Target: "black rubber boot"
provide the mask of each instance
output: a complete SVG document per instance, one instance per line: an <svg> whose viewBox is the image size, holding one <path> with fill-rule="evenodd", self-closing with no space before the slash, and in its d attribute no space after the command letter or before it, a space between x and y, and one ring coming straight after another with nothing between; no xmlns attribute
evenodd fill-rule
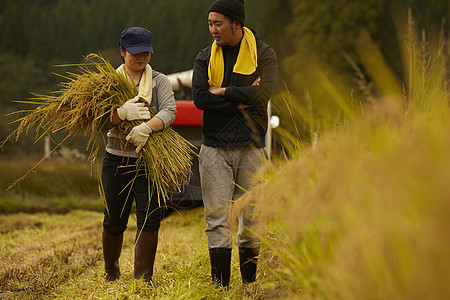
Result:
<svg viewBox="0 0 450 300"><path fill-rule="evenodd" d="M216 288L221 286L226 287L229 285L230 277L231 257L231 253L232 249L224 248L213 248L209 249L211 268L211 273L213 284Z"/></svg>
<svg viewBox="0 0 450 300"><path fill-rule="evenodd" d="M142 279L146 282L152 287L156 287L152 280L153 270L157 247L158 239L158 231L146 232L138 230L136 237L137 241L135 247L134 275L134 279Z"/></svg>
<svg viewBox="0 0 450 300"><path fill-rule="evenodd" d="M123 240L123 234L116 236L109 234L104 228L102 234L102 239L103 253L105 265L106 279L108 281L113 281L117 280L120 276L119 259L121 252Z"/></svg>
<svg viewBox="0 0 450 300"><path fill-rule="evenodd" d="M242 280L243 284L248 284L256 280L256 276L257 264L259 252L259 248L241 248L240 246L239 250L240 268Z"/></svg>

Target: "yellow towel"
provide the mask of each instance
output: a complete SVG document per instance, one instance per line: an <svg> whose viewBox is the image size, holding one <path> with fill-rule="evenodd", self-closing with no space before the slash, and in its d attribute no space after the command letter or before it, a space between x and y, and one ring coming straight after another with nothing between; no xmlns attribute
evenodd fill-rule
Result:
<svg viewBox="0 0 450 300"><path fill-rule="evenodd" d="M257 67L257 55L256 40L254 35L251 30L244 26L244 35L240 45L239 53L234 67L233 72L238 74L249 75L255 72ZM209 85L212 86L221 87L223 81L224 69L224 65L222 47L217 46L214 40L211 51L211 55L208 70Z"/></svg>
<svg viewBox="0 0 450 300"><path fill-rule="evenodd" d="M147 64L142 75L139 85L139 90L138 95L139 97L144 99L148 104L150 104L152 99L152 70L151 66ZM116 69L117 72L121 72L130 79L131 82L133 82L132 78L126 73L125 69L123 64Z"/></svg>

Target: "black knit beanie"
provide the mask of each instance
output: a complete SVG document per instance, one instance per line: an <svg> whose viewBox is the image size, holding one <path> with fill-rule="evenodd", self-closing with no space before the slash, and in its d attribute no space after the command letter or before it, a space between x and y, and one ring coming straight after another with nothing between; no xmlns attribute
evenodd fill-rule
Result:
<svg viewBox="0 0 450 300"><path fill-rule="evenodd" d="M217 12L228 16L240 22L243 27L245 20L245 14L244 1L242 0L216 0L210 7L207 13L212 12Z"/></svg>

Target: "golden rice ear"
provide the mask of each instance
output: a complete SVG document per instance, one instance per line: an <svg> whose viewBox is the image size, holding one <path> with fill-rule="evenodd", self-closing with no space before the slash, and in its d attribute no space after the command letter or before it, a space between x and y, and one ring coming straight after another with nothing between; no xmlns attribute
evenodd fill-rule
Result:
<svg viewBox="0 0 450 300"><path fill-rule="evenodd" d="M101 140L105 138L99 130L103 126L114 110L128 99L135 97L137 93L136 86L125 75L113 68L109 62L100 55L91 54L86 57L88 64L70 65L80 68L81 74L69 72L65 76L61 75L66 81L61 83L61 89L48 95L37 95L28 101L21 102L37 106L34 110L28 112L26 116L17 120L22 122L14 133L17 140L23 131L27 132L32 127L36 127L36 141L48 134L60 131L69 132L66 138L76 135L90 136L86 149L90 151L89 160L93 164L96 160ZM137 167L143 170L145 174L149 179L149 191L157 193L161 205L165 205L169 190L181 190L188 181L192 163L192 158L195 154L194 146L171 128L167 128L160 132L150 135L146 145L142 148L142 154ZM121 133L127 135L133 127L138 125L143 121L139 120L130 121L126 120L121 122L115 127ZM149 103L143 98L139 98L140 102ZM20 182L26 175L14 183Z"/></svg>

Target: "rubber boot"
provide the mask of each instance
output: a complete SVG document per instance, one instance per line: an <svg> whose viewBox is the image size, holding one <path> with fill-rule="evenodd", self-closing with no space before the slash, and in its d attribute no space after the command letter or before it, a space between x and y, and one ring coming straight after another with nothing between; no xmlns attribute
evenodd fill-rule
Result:
<svg viewBox="0 0 450 300"><path fill-rule="evenodd" d="M106 281L113 281L117 280L120 276L119 259L121 252L123 241L123 234L116 236L110 234L103 228L102 235L102 239L103 253L105 265Z"/></svg>
<svg viewBox="0 0 450 300"><path fill-rule="evenodd" d="M257 264L259 252L259 248L244 248L240 247L239 250L240 268L242 280L243 284L248 284L256 280L256 276Z"/></svg>
<svg viewBox="0 0 450 300"><path fill-rule="evenodd" d="M211 268L211 273L213 284L216 288L221 286L226 287L229 285L230 277L231 257L231 253L232 249L224 248L213 248L209 249Z"/></svg>
<svg viewBox="0 0 450 300"><path fill-rule="evenodd" d="M153 270L157 247L158 239L158 231L145 232L140 230L137 231L136 236L137 241L135 247L134 275L134 279L142 279L146 282L152 287L156 287L152 280Z"/></svg>

